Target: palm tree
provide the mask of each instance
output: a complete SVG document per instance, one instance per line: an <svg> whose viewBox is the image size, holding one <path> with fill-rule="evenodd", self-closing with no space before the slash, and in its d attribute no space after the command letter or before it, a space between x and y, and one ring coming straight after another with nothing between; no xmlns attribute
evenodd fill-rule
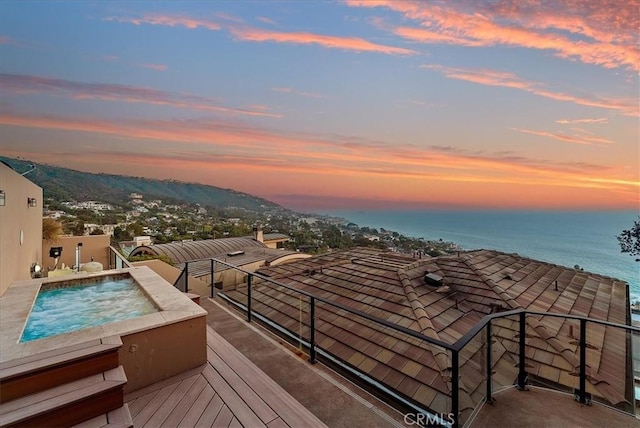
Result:
<svg viewBox="0 0 640 428"><path fill-rule="evenodd" d="M47 218L43 218L42 229L42 236L44 241L51 242L56 242L58 238L63 232L62 224L59 222L50 218L46 217Z"/></svg>

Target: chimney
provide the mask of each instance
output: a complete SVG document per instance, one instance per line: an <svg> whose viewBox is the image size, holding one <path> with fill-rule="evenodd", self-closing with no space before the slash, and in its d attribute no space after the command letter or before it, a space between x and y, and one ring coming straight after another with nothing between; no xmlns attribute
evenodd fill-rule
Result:
<svg viewBox="0 0 640 428"><path fill-rule="evenodd" d="M262 228L258 225L253 227L253 235L254 239L262 243L264 242L263 232Z"/></svg>

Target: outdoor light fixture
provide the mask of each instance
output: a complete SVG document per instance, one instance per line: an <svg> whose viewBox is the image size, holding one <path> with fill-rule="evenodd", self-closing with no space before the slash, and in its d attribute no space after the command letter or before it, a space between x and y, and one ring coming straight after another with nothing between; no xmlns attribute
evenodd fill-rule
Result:
<svg viewBox="0 0 640 428"><path fill-rule="evenodd" d="M3 190L0 190L0 206L5 206L6 201L5 196L5 194Z"/></svg>
<svg viewBox="0 0 640 428"><path fill-rule="evenodd" d="M37 207L37 199L35 198L27 198L28 206L31 207Z"/></svg>
<svg viewBox="0 0 640 428"><path fill-rule="evenodd" d="M36 278L41 278L43 275L43 271L41 266L36 262L34 262L31 266L30 270L31 278L35 279Z"/></svg>

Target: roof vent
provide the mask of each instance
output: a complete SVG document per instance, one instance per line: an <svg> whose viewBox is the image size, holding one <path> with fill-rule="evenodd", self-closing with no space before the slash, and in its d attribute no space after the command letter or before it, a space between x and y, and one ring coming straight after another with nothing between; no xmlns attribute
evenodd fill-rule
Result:
<svg viewBox="0 0 640 428"><path fill-rule="evenodd" d="M432 273L426 272L424 278L425 283L428 285L439 287L443 286L443 278L439 275Z"/></svg>
<svg viewBox="0 0 640 428"><path fill-rule="evenodd" d="M227 256L232 257L236 256L243 255L245 252L241 250L237 250L239 251L235 251L227 253Z"/></svg>

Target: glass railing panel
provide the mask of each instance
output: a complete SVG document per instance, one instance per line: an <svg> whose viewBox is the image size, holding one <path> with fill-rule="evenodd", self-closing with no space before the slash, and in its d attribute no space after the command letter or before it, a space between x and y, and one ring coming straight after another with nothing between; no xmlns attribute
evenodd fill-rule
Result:
<svg viewBox="0 0 640 428"><path fill-rule="evenodd" d="M571 393L578 387L578 371L579 363L578 344L580 327L579 323L562 317L527 315L525 327L525 357L525 366L528 384L535 386L540 386L564 392Z"/></svg>
<svg viewBox="0 0 640 428"><path fill-rule="evenodd" d="M492 393L496 393L506 388L513 387L516 383L518 375L519 351L519 314L510 316L493 319L491 323L491 346L492 352L491 356L492 374Z"/></svg>
<svg viewBox="0 0 640 428"><path fill-rule="evenodd" d="M560 316L529 314L526 318L526 367L528 384L552 389L570 394L578 401L602 403L626 412L634 412L634 400L632 362L633 357L632 334L624 328L601 324L594 320L583 320ZM584 349L580 346L584 339Z"/></svg>
<svg viewBox="0 0 640 428"><path fill-rule="evenodd" d="M215 292L220 294L245 308L247 307L248 297L248 274L245 273L235 268L229 267L221 263L215 262L214 265L214 287L216 288Z"/></svg>
<svg viewBox="0 0 640 428"><path fill-rule="evenodd" d="M180 274L173 284L179 291L184 292L185 292L187 285L187 279L186 281L187 276L184 270L182 270Z"/></svg>
<svg viewBox="0 0 640 428"><path fill-rule="evenodd" d="M130 267L129 263L124 256L119 253L114 247L110 246L109 249L109 264L111 269L120 269Z"/></svg>
<svg viewBox="0 0 640 428"><path fill-rule="evenodd" d="M310 338L309 329L310 315L309 298L298 291L289 289L271 280L253 276L251 287L252 287L251 296L252 300L251 304L251 308L254 314L262 316L265 319L276 324L281 328L287 331L291 340L299 347L304 343L308 342Z"/></svg>
<svg viewBox="0 0 640 428"><path fill-rule="evenodd" d="M462 426L469 421L480 408L485 401L487 396L488 368L491 362L489 353L491 349L488 345L489 337L490 332L488 328L482 328L459 352L459 382L458 387L459 409L459 424Z"/></svg>
<svg viewBox="0 0 640 428"><path fill-rule="evenodd" d="M632 347L632 360L633 366L634 390L635 413L640 415L640 332L634 331L630 333L631 337Z"/></svg>
<svg viewBox="0 0 640 428"><path fill-rule="evenodd" d="M606 326L590 321L586 323L586 385L587 399L610 406L631 414L636 414L635 397L635 385L633 369L633 363L634 333L619 327Z"/></svg>

